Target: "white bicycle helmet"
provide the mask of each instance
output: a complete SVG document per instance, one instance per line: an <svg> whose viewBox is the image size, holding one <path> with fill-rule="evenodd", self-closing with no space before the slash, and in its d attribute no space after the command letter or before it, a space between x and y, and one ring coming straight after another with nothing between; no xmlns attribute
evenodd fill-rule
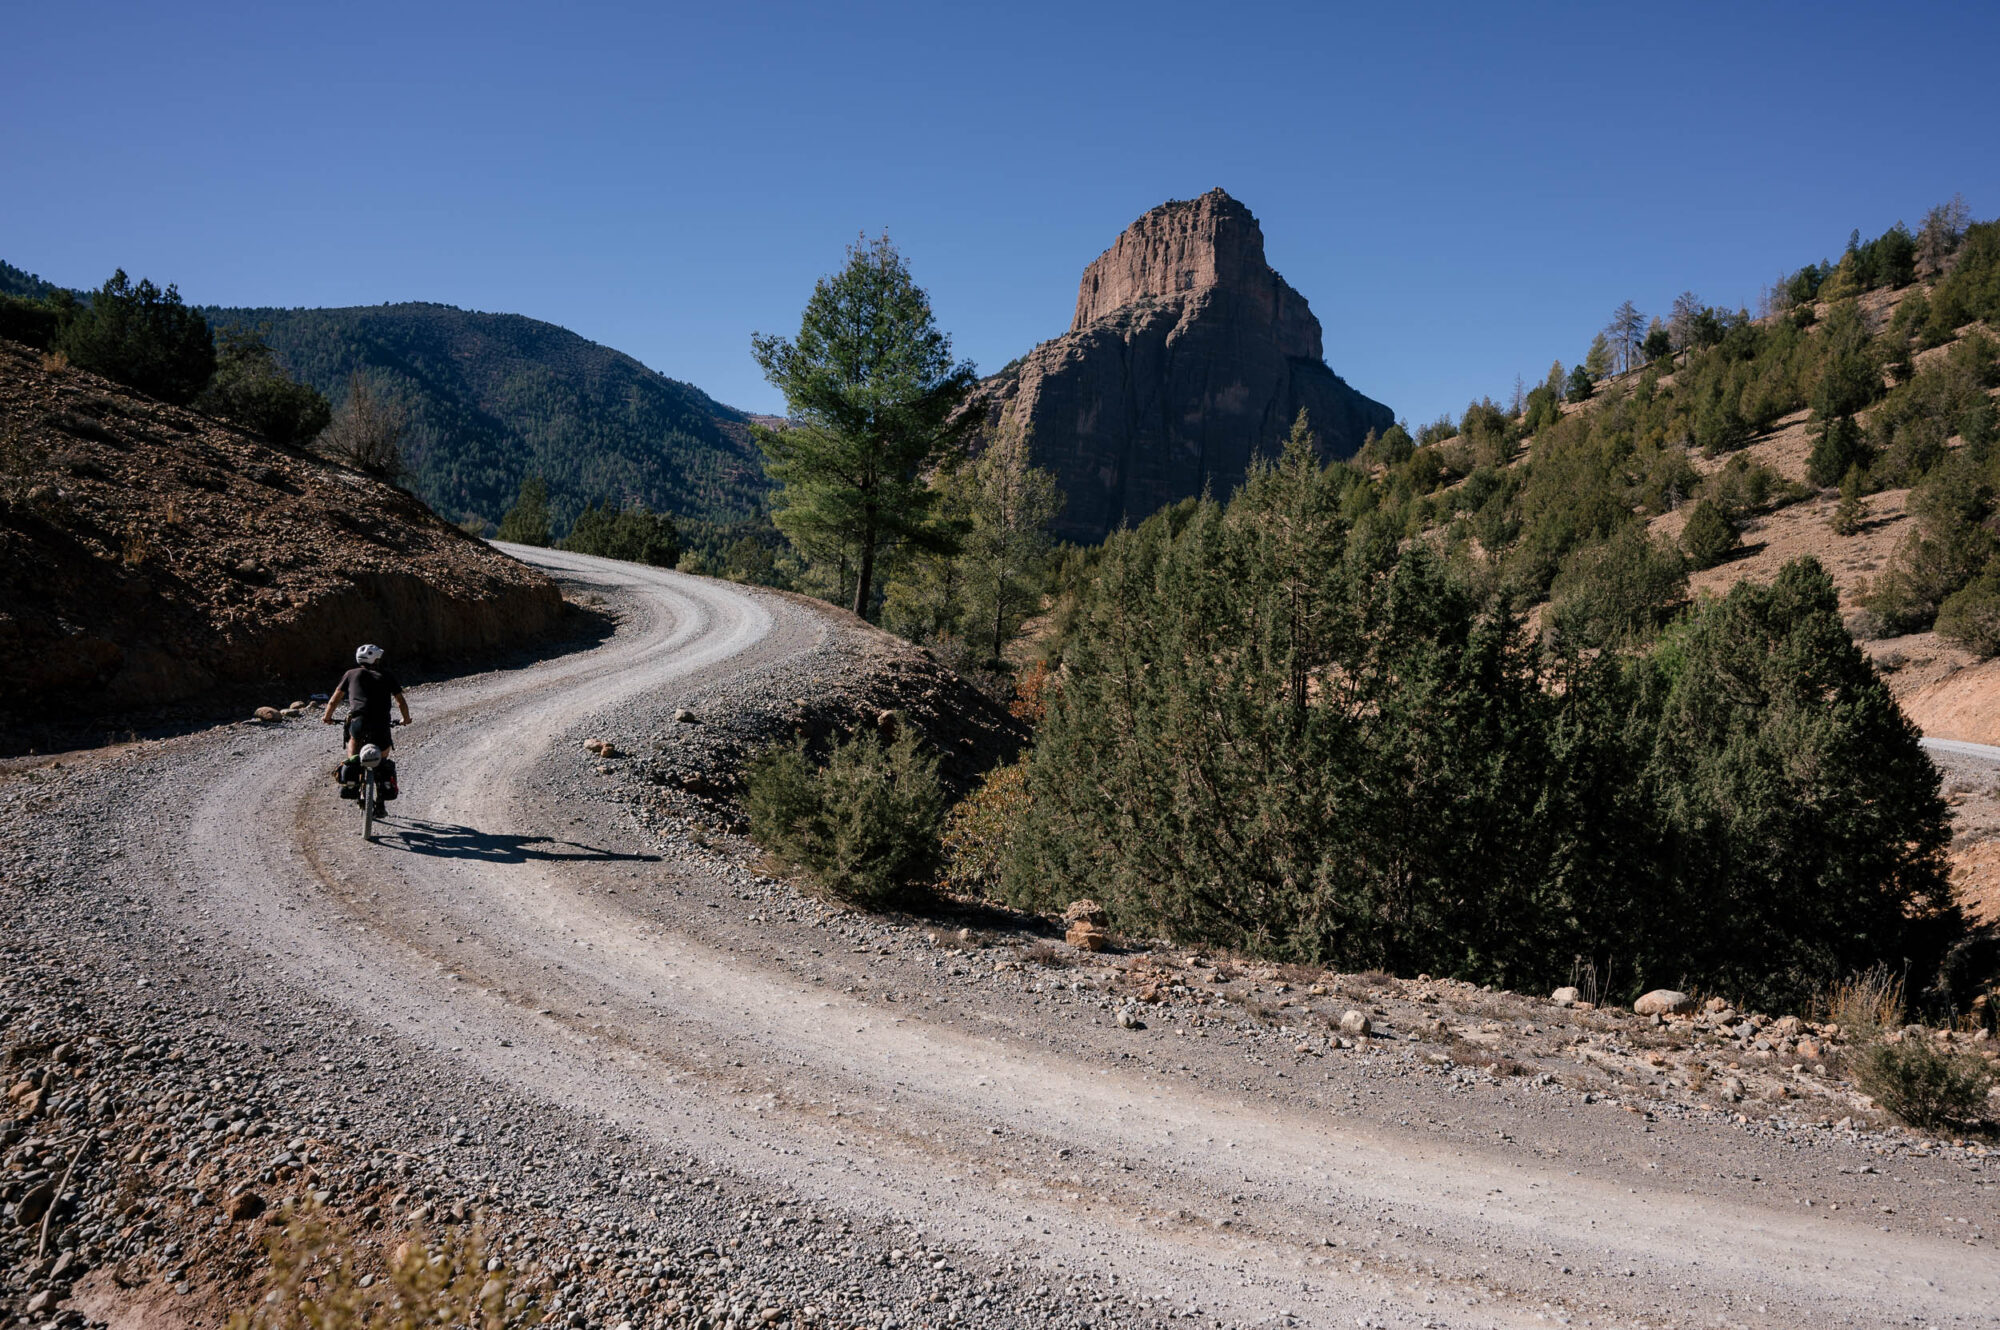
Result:
<svg viewBox="0 0 2000 1330"><path fill-rule="evenodd" d="M373 644L364 644L355 651L355 658L358 664L366 666L371 666L380 662L385 654L383 648Z"/></svg>

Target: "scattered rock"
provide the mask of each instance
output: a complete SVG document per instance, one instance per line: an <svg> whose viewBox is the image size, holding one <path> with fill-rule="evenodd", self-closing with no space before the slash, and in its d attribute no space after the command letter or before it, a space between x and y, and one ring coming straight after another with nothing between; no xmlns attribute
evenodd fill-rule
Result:
<svg viewBox="0 0 2000 1330"><path fill-rule="evenodd" d="M1359 1036L1367 1036L1373 1033L1372 1021L1366 1014L1358 1010L1351 1009L1344 1012L1339 1021L1339 1027L1344 1034Z"/></svg>
<svg viewBox="0 0 2000 1330"><path fill-rule="evenodd" d="M1658 989L1642 995L1634 1004L1633 1011L1639 1016L1659 1016L1691 1014L1695 1008L1695 1000L1688 994L1674 990Z"/></svg>
<svg viewBox="0 0 2000 1330"><path fill-rule="evenodd" d="M699 724L699 719L693 711L686 708L680 708L675 711L673 719L677 724Z"/></svg>
<svg viewBox="0 0 2000 1330"><path fill-rule="evenodd" d="M1718 1088L1718 1092L1722 1098L1730 1102L1740 1101L1745 1096L1745 1085L1739 1078L1733 1076L1723 1079Z"/></svg>
<svg viewBox="0 0 2000 1330"><path fill-rule="evenodd" d="M1127 1007L1120 1010L1117 1016L1117 1023L1122 1028L1130 1030L1142 1030L1146 1028L1145 1022L1140 1018L1136 1009L1131 1007Z"/></svg>
<svg viewBox="0 0 2000 1330"><path fill-rule="evenodd" d="M53 1202L56 1194L54 1181L46 1181L27 1191L17 1204L15 1219L20 1227L27 1228L38 1224Z"/></svg>
<svg viewBox="0 0 2000 1330"><path fill-rule="evenodd" d="M1095 952L1102 951L1107 947L1109 940L1108 934L1104 928L1083 919L1069 925L1064 938L1068 944L1079 949Z"/></svg>
<svg viewBox="0 0 2000 1330"><path fill-rule="evenodd" d="M1712 997L1705 1002L1704 1009L1709 1012L1718 1014L1727 1012L1731 1010L1731 1003L1719 997Z"/></svg>
<svg viewBox="0 0 2000 1330"><path fill-rule="evenodd" d="M230 1200L227 1213L230 1220L234 1222L241 1222L254 1219L263 1213L268 1203L256 1192L246 1191L238 1194Z"/></svg>
<svg viewBox="0 0 2000 1330"><path fill-rule="evenodd" d="M1072 902L1064 912L1063 919L1066 924L1086 923L1099 927L1108 926L1108 915L1096 901L1087 899L1080 899Z"/></svg>
<svg viewBox="0 0 2000 1330"><path fill-rule="evenodd" d="M268 706L259 706L254 713L256 719L267 723L276 722L282 719L282 714L278 709Z"/></svg>
<svg viewBox="0 0 2000 1330"><path fill-rule="evenodd" d="M1580 999L1580 990L1573 986L1566 986L1555 989L1551 996L1551 1000L1554 1005L1565 1008L1574 1006Z"/></svg>
<svg viewBox="0 0 2000 1330"><path fill-rule="evenodd" d="M583 749L604 758L616 758L622 756L621 751L608 740L593 737L583 741Z"/></svg>

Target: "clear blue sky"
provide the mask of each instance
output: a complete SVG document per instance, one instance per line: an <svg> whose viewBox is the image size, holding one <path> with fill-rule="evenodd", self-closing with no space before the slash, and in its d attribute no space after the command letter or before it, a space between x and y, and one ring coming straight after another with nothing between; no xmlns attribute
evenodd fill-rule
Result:
<svg viewBox="0 0 2000 1330"><path fill-rule="evenodd" d="M338 5L68 3L15 6L0 27L0 257L65 285L97 285L115 267L177 284L200 304L335 305L421 299L548 318L750 410L782 409L748 355L752 331L794 331L804 298L859 231L889 230L961 351L989 371L1068 325L1080 270L1150 205L1222 185L1259 215L1272 261L1307 298L1325 326L1328 362L1352 383L1418 423L1580 356L1591 333L1623 298L1656 313L1687 287L1716 304L1750 303L1778 271L1839 252L1851 226L1872 234L1962 190L1976 217L2000 215L2000 5L1600 5L1065 4Z"/></svg>

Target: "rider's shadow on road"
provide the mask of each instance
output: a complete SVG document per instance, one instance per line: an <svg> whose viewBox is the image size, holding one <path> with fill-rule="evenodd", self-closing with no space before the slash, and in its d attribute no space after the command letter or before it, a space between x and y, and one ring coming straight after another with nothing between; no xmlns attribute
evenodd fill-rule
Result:
<svg viewBox="0 0 2000 1330"><path fill-rule="evenodd" d="M655 854L621 853L539 835L513 835L484 832L471 827L412 819L393 831L386 831L378 837L378 843L423 855L497 863L522 863L531 861L658 862L661 856Z"/></svg>

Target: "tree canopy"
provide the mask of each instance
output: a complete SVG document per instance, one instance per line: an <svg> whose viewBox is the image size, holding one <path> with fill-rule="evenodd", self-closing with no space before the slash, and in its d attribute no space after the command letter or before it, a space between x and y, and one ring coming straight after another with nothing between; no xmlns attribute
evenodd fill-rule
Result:
<svg viewBox="0 0 2000 1330"><path fill-rule="evenodd" d="M189 404L204 389L217 366L211 330L202 315L184 304L174 284L162 290L144 278L134 286L121 268L83 305L74 309L55 339L55 347L77 366L102 374L172 403Z"/></svg>
<svg viewBox="0 0 2000 1330"><path fill-rule="evenodd" d="M766 334L753 337L753 353L769 380L785 394L792 420L785 426L754 431L778 490L772 501L773 520L808 556L837 567L837 579L857 615L872 615L877 559L890 546L946 548L951 532L935 518L936 493L924 483L923 470L965 435L975 421L957 411L976 380L972 364L953 360L949 339L935 324L929 300L887 236L851 245L845 268L816 284L794 340Z"/></svg>

